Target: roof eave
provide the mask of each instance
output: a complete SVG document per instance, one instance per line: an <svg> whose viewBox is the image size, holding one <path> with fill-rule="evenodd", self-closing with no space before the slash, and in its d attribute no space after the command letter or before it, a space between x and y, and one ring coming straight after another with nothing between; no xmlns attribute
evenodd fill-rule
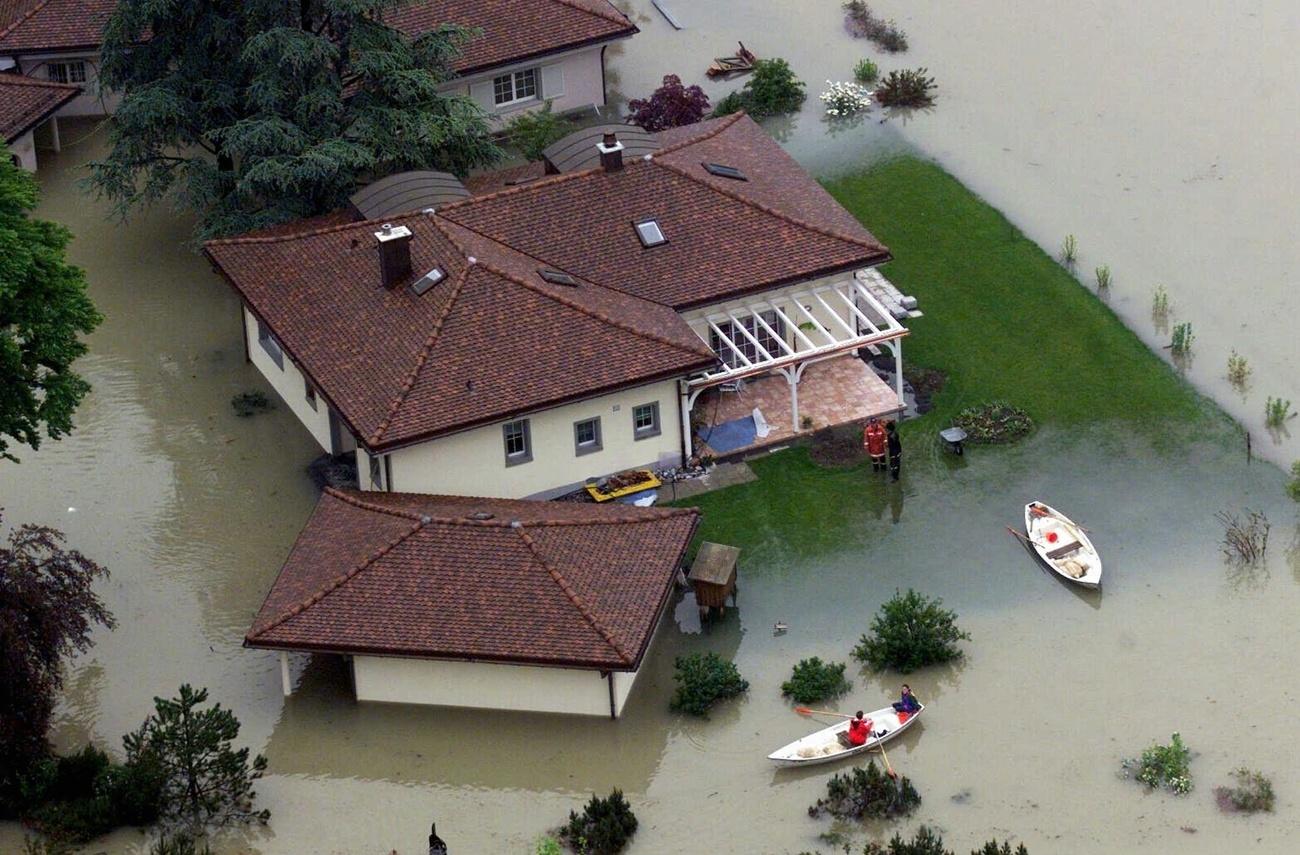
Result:
<svg viewBox="0 0 1300 855"><path fill-rule="evenodd" d="M720 303L819 278L881 265L893 260L893 256L888 249L882 247L882 252L876 256L844 264L834 265L750 286L723 294L673 305L674 309L680 312L704 307Z"/></svg>
<svg viewBox="0 0 1300 855"><path fill-rule="evenodd" d="M6 143L11 143L28 132L38 127L65 105L82 93L79 87L76 92L70 92L64 97L60 99L51 107L23 126L20 126L19 130L6 134Z"/></svg>
<svg viewBox="0 0 1300 855"><path fill-rule="evenodd" d="M615 33L590 38L542 50L515 56L503 60L471 66L456 70L457 77L465 77L559 54L572 52L596 45L627 39L640 32L634 24L629 23L629 28Z"/></svg>
<svg viewBox="0 0 1300 855"><path fill-rule="evenodd" d="M639 668L641 656L631 664L615 660L585 660L554 657L520 657L458 654L446 651L428 652L406 649L377 646L284 643L270 640L259 640L252 636L246 636L243 643L244 648L335 655L357 655L396 658L561 668L599 671L603 672L616 671L634 672Z"/></svg>

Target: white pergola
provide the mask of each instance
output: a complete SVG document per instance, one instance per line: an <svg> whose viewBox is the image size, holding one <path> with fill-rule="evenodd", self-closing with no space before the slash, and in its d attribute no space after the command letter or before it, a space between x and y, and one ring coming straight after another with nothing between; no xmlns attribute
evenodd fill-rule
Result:
<svg viewBox="0 0 1300 855"><path fill-rule="evenodd" d="M712 309L702 318L723 351L734 355L717 368L690 379L683 388L683 425L689 457L691 450L690 411L699 395L707 389L773 371L784 375L790 387L792 428L797 433L800 428L798 386L805 370L810 364L866 347L886 346L895 359L895 388L900 408L904 405L902 370L901 338L909 332L856 277L845 281L818 285L805 289L766 295L733 307ZM792 340L764 319L765 314L776 318ZM752 318L754 333L746 328L745 321ZM713 347L709 335L700 335ZM758 329L767 334L760 340ZM812 306L823 310L815 315Z"/></svg>

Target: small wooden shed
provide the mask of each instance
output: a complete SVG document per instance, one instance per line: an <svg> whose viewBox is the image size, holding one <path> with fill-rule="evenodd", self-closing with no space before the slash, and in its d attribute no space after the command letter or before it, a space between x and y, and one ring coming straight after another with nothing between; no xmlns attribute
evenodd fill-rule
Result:
<svg viewBox="0 0 1300 855"><path fill-rule="evenodd" d="M724 613L728 596L735 601L739 548L705 541L698 551L687 579L693 587L698 605L702 614L715 607Z"/></svg>

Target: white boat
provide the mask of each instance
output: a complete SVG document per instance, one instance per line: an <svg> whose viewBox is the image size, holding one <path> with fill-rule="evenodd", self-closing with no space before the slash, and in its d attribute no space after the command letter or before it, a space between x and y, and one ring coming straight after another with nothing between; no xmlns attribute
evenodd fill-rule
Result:
<svg viewBox="0 0 1300 855"><path fill-rule="evenodd" d="M862 746L846 747L839 742L839 734L847 731L850 721L846 719L795 741L771 753L768 758L780 766L791 767L808 766L831 762L870 751L900 734L914 723L925 709L923 705L913 714L900 714L890 707L867 713L865 717L872 720L871 735Z"/></svg>
<svg viewBox="0 0 1300 855"><path fill-rule="evenodd" d="M1084 530L1064 515L1042 502L1035 501L1025 505L1025 520L1028 542L1043 562L1069 582L1090 588L1100 587L1103 563Z"/></svg>

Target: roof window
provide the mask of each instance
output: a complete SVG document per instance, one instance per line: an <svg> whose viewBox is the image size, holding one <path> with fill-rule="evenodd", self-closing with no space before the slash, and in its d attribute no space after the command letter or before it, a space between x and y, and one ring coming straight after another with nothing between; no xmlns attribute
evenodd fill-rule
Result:
<svg viewBox="0 0 1300 855"><path fill-rule="evenodd" d="M733 167L721 164L704 162L702 166L709 173L717 176L740 181L748 181L747 177L739 170Z"/></svg>
<svg viewBox="0 0 1300 855"><path fill-rule="evenodd" d="M635 228L639 239L644 247L649 248L666 243L666 239L657 221L652 218L635 223Z"/></svg>
<svg viewBox="0 0 1300 855"><path fill-rule="evenodd" d="M411 285L411 289L416 296L421 296L426 293L447 276L441 267L435 267Z"/></svg>
<svg viewBox="0 0 1300 855"><path fill-rule="evenodd" d="M551 269L539 269L538 274L546 281L555 284L570 286L578 286L579 282L575 277L557 270Z"/></svg>

